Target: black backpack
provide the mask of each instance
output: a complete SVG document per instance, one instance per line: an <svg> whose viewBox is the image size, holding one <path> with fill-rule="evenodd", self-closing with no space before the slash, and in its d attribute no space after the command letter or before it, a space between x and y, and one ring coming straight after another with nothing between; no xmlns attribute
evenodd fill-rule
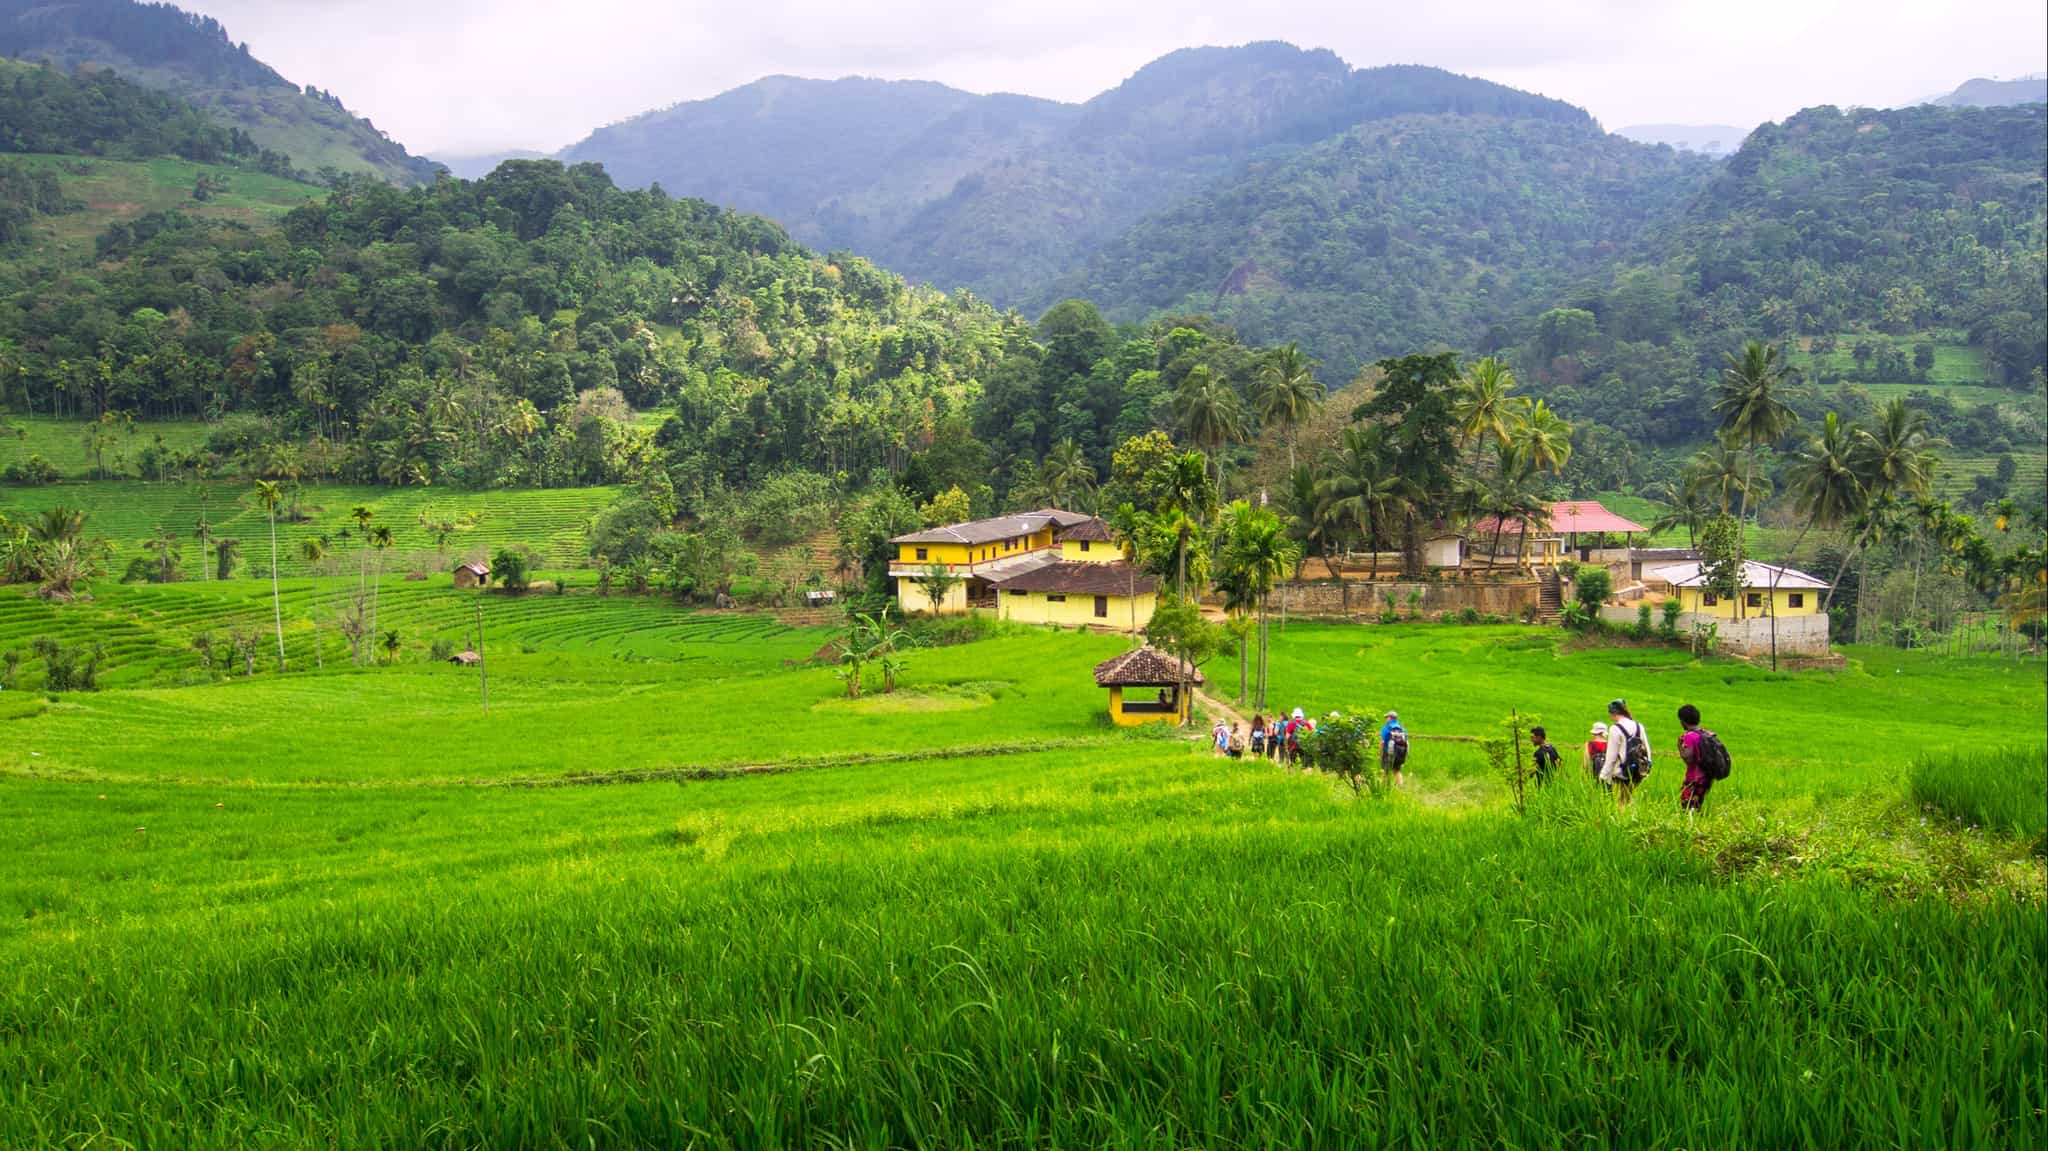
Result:
<svg viewBox="0 0 2048 1151"><path fill-rule="evenodd" d="M1701 729L1699 742L1696 752L1698 768L1708 780L1719 781L1727 779L1732 771L1732 763L1730 755L1724 744L1713 731Z"/></svg>
<svg viewBox="0 0 2048 1151"><path fill-rule="evenodd" d="M1638 782L1647 777L1651 769L1651 757L1641 724L1636 724L1632 734L1617 723L1610 728L1610 739L1618 736L1625 742L1621 761L1626 780L1632 782Z"/></svg>
<svg viewBox="0 0 2048 1151"><path fill-rule="evenodd" d="M1402 729L1397 728L1390 733L1387 752L1388 766L1390 770L1401 770L1405 764L1409 749L1407 733Z"/></svg>

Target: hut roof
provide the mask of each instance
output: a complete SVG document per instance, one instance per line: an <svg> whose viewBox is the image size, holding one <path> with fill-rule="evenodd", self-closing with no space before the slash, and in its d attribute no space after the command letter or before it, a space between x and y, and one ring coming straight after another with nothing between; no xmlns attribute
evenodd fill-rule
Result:
<svg viewBox="0 0 2048 1151"><path fill-rule="evenodd" d="M458 565L454 570L459 571L467 570L481 578L489 577L491 570L488 564L480 561L467 561Z"/></svg>
<svg viewBox="0 0 2048 1151"><path fill-rule="evenodd" d="M473 666L481 663L481 656L475 650L466 650L451 657L451 662L463 666Z"/></svg>
<svg viewBox="0 0 2048 1151"><path fill-rule="evenodd" d="M1174 686L1180 679L1180 666L1175 659L1149 646L1144 646L1097 665L1093 672L1099 687L1123 686L1154 687ZM1198 668L1188 667L1187 681L1199 687L1206 682Z"/></svg>
<svg viewBox="0 0 2048 1151"><path fill-rule="evenodd" d="M1121 562L1103 563L1060 561L1045 564L992 582L997 589L1004 592L1040 591L1058 594L1108 595L1123 596L1148 594L1157 590L1157 581L1147 574L1133 574L1130 564Z"/></svg>

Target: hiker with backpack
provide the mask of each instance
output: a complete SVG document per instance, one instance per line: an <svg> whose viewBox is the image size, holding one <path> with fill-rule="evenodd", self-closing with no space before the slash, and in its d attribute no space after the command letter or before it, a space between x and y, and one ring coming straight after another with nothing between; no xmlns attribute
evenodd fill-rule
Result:
<svg viewBox="0 0 2048 1151"><path fill-rule="evenodd" d="M1701 727L1701 716L1696 706L1687 703L1678 710L1678 718L1684 729L1680 742L1680 755L1686 769L1680 797L1681 810L1698 812L1714 782L1728 778L1733 763L1725 746L1715 733Z"/></svg>
<svg viewBox="0 0 2048 1151"><path fill-rule="evenodd" d="M1610 721L1605 760L1599 778L1614 790L1619 805L1625 806L1631 801L1633 790L1651 772L1652 755L1648 737L1641 723L1632 717L1624 700L1616 699L1609 704Z"/></svg>
<svg viewBox="0 0 2048 1151"><path fill-rule="evenodd" d="M1230 727L1227 748L1228 757L1232 759L1242 759L1246 749L1246 737L1240 724L1233 722Z"/></svg>
<svg viewBox="0 0 2048 1151"><path fill-rule="evenodd" d="M1397 786L1403 785L1404 780L1403 771L1408 754L1409 744L1408 735L1400 723L1396 712L1390 711L1385 714L1385 722L1380 731L1380 760L1383 773L1390 777L1392 783Z"/></svg>
<svg viewBox="0 0 2048 1151"><path fill-rule="evenodd" d="M1262 758L1266 755L1267 733L1267 724L1262 714L1255 714L1252 720L1249 736L1249 752L1254 759Z"/></svg>
<svg viewBox="0 0 2048 1151"><path fill-rule="evenodd" d="M1283 764L1291 765L1298 763L1300 737L1310 730L1303 709L1296 707L1284 726L1284 738L1281 750Z"/></svg>
<svg viewBox="0 0 2048 1151"><path fill-rule="evenodd" d="M1535 780L1539 787L1547 785L1561 758L1556 746L1548 741L1546 729L1541 726L1534 726L1529 729L1529 734L1533 747L1533 771Z"/></svg>

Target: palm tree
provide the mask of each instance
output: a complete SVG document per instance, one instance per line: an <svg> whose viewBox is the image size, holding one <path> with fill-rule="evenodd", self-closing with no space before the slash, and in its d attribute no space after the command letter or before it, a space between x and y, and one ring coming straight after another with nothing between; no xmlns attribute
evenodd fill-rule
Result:
<svg viewBox="0 0 2048 1151"><path fill-rule="evenodd" d="M1926 493L1931 485L1936 458L1932 449L1939 441L1931 434L1926 413L1909 408L1902 397L1895 397L1879 410L1873 427L1855 432L1854 467L1863 484L1863 528L1842 559L1821 609L1827 612L1850 563L1884 526L1885 513L1902 500Z"/></svg>
<svg viewBox="0 0 2048 1151"><path fill-rule="evenodd" d="M1539 399L1529 411L1519 434L1515 438L1533 469L1547 470L1559 475L1572 456L1571 425Z"/></svg>
<svg viewBox="0 0 2048 1151"><path fill-rule="evenodd" d="M284 499L284 493L278 482L268 480L258 480L254 489L255 498L264 508L269 521L271 552L271 580L273 587L273 603L279 666L281 673L285 668L285 656L281 617L281 600L278 587L277 555L275 525L277 512Z"/></svg>
<svg viewBox="0 0 2048 1151"><path fill-rule="evenodd" d="M1289 534L1300 546L1303 557L1313 555L1323 559L1331 579L1340 578L1329 548L1335 522L1327 513L1318 495L1315 468L1300 464L1289 471L1279 502Z"/></svg>
<svg viewBox="0 0 2048 1151"><path fill-rule="evenodd" d="M395 629L383 633L380 645L385 653L387 663L394 660L401 647L401 636L399 631Z"/></svg>
<svg viewBox="0 0 2048 1151"><path fill-rule="evenodd" d="M1207 452L1216 461L1216 487L1221 490L1223 464L1220 450L1225 444L1242 441L1245 431L1241 404L1236 392L1225 382L1217 379L1206 365L1198 365L1189 370L1174 394L1172 402L1174 416L1188 440Z"/></svg>
<svg viewBox="0 0 2048 1151"><path fill-rule="evenodd" d="M1721 418L1721 435L1747 445L1750 457L1744 490L1754 493L1755 455L1762 449L1778 442L1796 426L1799 417L1782 399L1789 373L1777 346L1749 340L1740 354L1729 354L1713 409ZM1742 533L1738 533L1738 560L1743 559ZM1738 600L1738 618L1744 601ZM1756 503L1746 500L1753 512Z"/></svg>
<svg viewBox="0 0 2048 1151"><path fill-rule="evenodd" d="M309 537L301 541L299 549L302 559L309 565L316 565L325 559L326 547L324 541L316 537Z"/></svg>
<svg viewBox="0 0 2048 1151"><path fill-rule="evenodd" d="M1858 513L1866 503L1866 488L1855 467L1855 440L1850 430L1832 410L1826 414L1821 431L1808 439L1788 469L1787 478L1796 509L1804 522L1779 564L1773 567L1769 591L1773 669L1776 669L1776 594L1785 566L1796 554L1807 533L1816 526L1832 530Z"/></svg>
<svg viewBox="0 0 2048 1151"><path fill-rule="evenodd" d="M1532 524L1546 520L1548 505L1539 483L1537 465L1532 455L1518 443L1497 446L1497 464L1491 477L1479 490L1480 509L1494 518L1494 535L1490 552L1490 565L1497 560L1499 539L1506 522L1513 520L1519 524L1517 564L1520 568Z"/></svg>
<svg viewBox="0 0 2048 1151"><path fill-rule="evenodd" d="M1460 445L1474 450L1473 467L1476 473L1481 459L1480 445L1489 440L1504 444L1515 436L1522 421L1520 400L1512 395L1517 383L1512 370L1498 359L1488 356L1473 364L1461 381L1452 410Z"/></svg>
<svg viewBox="0 0 2048 1151"><path fill-rule="evenodd" d="M1753 462L1744 451L1722 437L1702 449L1688 462L1683 479L1685 494L1690 499L1697 499L1711 493L1721 515L1728 515L1732 500L1741 497L1745 516L1750 499Z"/></svg>
<svg viewBox="0 0 2048 1151"><path fill-rule="evenodd" d="M1708 517L1710 510L1705 503L1701 489L1684 476L1678 482L1667 480L1651 488L1646 494L1666 509L1650 525L1651 536L1656 536L1680 526L1687 528L1689 545L1696 546L1697 529L1700 521Z"/></svg>
<svg viewBox="0 0 2048 1151"><path fill-rule="evenodd" d="M1313 364L1293 342L1273 352L1259 370L1252 397L1258 417L1264 426L1281 429L1287 438L1289 471L1296 467L1294 431L1319 409L1325 397L1324 389L1313 377Z"/></svg>
<svg viewBox="0 0 2048 1151"><path fill-rule="evenodd" d="M1378 546L1382 528L1404 515L1410 506L1410 485L1397 471L1391 446L1386 443L1383 428L1376 426L1346 428L1339 447L1323 463L1324 478L1315 485L1324 516L1354 524L1373 559L1368 579L1376 579Z"/></svg>
<svg viewBox="0 0 2048 1151"><path fill-rule="evenodd" d="M388 525L377 525L369 530L369 544L381 552L393 546L393 531ZM380 601L381 579L378 584L371 585L371 630L374 634L377 629L378 605ZM381 557L379 565L381 577Z"/></svg>
<svg viewBox="0 0 2048 1151"><path fill-rule="evenodd" d="M1069 508L1091 496L1095 488L1097 475L1085 452L1069 437L1054 445L1038 469L1038 489L1047 506Z"/></svg>
<svg viewBox="0 0 2048 1151"><path fill-rule="evenodd" d="M1271 511L1240 501L1232 505L1224 561L1225 570L1231 574L1228 582L1239 600L1257 611L1258 633L1257 684L1253 706L1266 707L1270 601L1273 588L1299 562L1299 546L1289 538L1280 518Z"/></svg>
<svg viewBox="0 0 2048 1151"><path fill-rule="evenodd" d="M1154 525L1168 528L1175 541L1176 596L1185 600L1190 546L1214 516L1216 508L1216 487L1210 483L1206 459L1201 452L1183 452L1169 461L1166 484L1161 496L1160 516Z"/></svg>
<svg viewBox="0 0 2048 1151"><path fill-rule="evenodd" d="M195 527L195 537L200 549L200 563L203 579L209 581L212 577L211 567L205 561L206 555L210 551L215 535L203 512Z"/></svg>

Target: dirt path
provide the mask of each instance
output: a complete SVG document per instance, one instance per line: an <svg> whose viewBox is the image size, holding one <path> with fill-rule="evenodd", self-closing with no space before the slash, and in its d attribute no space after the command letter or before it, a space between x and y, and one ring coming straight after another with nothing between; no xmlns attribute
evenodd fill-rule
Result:
<svg viewBox="0 0 2048 1151"><path fill-rule="evenodd" d="M1200 689L1195 689L1195 701L1214 715L1220 716L1227 723L1234 723L1242 726L1247 733L1250 729L1248 721L1233 708Z"/></svg>

